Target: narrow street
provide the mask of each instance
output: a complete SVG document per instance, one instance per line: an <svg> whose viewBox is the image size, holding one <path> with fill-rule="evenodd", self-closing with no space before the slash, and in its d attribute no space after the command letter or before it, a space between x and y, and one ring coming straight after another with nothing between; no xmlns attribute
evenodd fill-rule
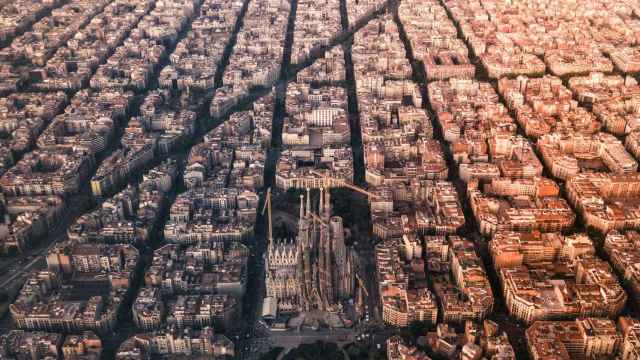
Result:
<svg viewBox="0 0 640 360"><path fill-rule="evenodd" d="M503 300L502 291L497 274L491 260L488 249L488 239L480 234L467 197L466 183L459 178L458 165L454 160L451 152L444 139L443 131L439 123L436 119L436 115L429 100L424 65L414 57L410 42L396 9L394 13L394 20L398 26L401 39L405 47L406 52L413 71L413 80L420 85L423 101L423 106L429 115L432 122L434 133L434 138L440 141L447 162L449 173L448 178L455 186L466 218L466 226L460 231L460 235L464 236L474 242L476 251L484 263L491 285L494 296L494 305L493 312L489 319L496 321L501 328L505 330L519 359L527 360L529 355L524 342L524 331L526 327L510 318Z"/></svg>

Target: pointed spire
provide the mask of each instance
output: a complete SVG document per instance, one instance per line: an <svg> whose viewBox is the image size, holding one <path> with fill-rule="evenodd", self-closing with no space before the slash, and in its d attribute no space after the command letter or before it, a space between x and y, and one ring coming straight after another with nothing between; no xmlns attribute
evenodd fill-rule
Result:
<svg viewBox="0 0 640 360"><path fill-rule="evenodd" d="M331 216L331 208L330 193L330 189L328 188L326 192L325 199L325 203L324 207L326 214L327 218Z"/></svg>
<svg viewBox="0 0 640 360"><path fill-rule="evenodd" d="M318 212L320 216L323 216L324 212L324 188L322 187L320 187L320 192L319 207Z"/></svg>
<svg viewBox="0 0 640 360"><path fill-rule="evenodd" d="M300 201L299 218L300 220L304 218L305 217L304 208L304 195L300 194Z"/></svg>
<svg viewBox="0 0 640 360"><path fill-rule="evenodd" d="M310 188L307 187L306 190L307 194L306 203L306 215L309 216L310 216L311 212L311 201Z"/></svg>

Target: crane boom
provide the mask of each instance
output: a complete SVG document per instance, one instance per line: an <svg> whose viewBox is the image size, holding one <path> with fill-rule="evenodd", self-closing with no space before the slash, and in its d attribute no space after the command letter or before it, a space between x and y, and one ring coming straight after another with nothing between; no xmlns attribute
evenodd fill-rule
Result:
<svg viewBox="0 0 640 360"><path fill-rule="evenodd" d="M325 225L327 225L327 223L321 218L317 215L313 213L309 213L309 215L311 215L314 220L321 223Z"/></svg>
<svg viewBox="0 0 640 360"><path fill-rule="evenodd" d="M348 182L344 180L337 180L339 181L334 181L340 184L341 185L337 187L345 187L360 193L372 199L379 199L382 197L380 196L372 193L354 184ZM312 169L311 173L319 176L324 178L328 177L324 174L318 172Z"/></svg>
<svg viewBox="0 0 640 360"><path fill-rule="evenodd" d="M272 219L271 198L271 190L270 186L267 190L267 193L265 199L265 203L262 211L262 215L264 215L266 209L267 212L268 218L268 243L270 246L273 240L272 235Z"/></svg>
<svg viewBox="0 0 640 360"><path fill-rule="evenodd" d="M376 199L380 198L380 196L372 193L361 188L353 184L352 184L345 182L343 184L344 188L345 187L365 195L369 197L370 198Z"/></svg>
<svg viewBox="0 0 640 360"><path fill-rule="evenodd" d="M366 296L369 297L369 294L363 281L360 276L359 276L357 272L355 272L355 276L358 282Z"/></svg>
<svg viewBox="0 0 640 360"><path fill-rule="evenodd" d="M270 201L270 194L271 190L270 186L267 190L267 192L265 198L265 202L262 209L261 214L264 215L268 205Z"/></svg>

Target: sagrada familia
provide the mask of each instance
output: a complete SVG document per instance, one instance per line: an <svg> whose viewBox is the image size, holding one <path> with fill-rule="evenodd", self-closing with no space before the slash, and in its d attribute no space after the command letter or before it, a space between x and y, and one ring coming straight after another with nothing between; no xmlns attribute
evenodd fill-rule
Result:
<svg viewBox="0 0 640 360"><path fill-rule="evenodd" d="M355 288L354 263L351 252L345 245L345 231L342 217L331 216L330 190L321 188L317 213L312 212L310 189L307 190L305 207L305 196L301 194L297 238L293 241L287 240L269 241L266 268L266 295L276 299L278 303L278 310L282 312L293 312L317 310L331 312L342 312L341 302L353 297Z"/></svg>

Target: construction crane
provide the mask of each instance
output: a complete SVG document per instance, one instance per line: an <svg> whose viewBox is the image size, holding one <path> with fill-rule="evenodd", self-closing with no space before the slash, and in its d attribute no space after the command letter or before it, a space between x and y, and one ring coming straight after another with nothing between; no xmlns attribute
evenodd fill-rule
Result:
<svg viewBox="0 0 640 360"><path fill-rule="evenodd" d="M359 275L357 271L356 270L355 275L356 279L358 282L363 291L368 298L369 296L369 294L367 290L365 284L364 286L364 282Z"/></svg>
<svg viewBox="0 0 640 360"><path fill-rule="evenodd" d="M266 209L268 216L268 245L272 245L271 244L273 240L272 235L272 219L271 198L271 188L269 187L267 191L265 199L265 203L262 211L262 215L264 215Z"/></svg>
<svg viewBox="0 0 640 360"><path fill-rule="evenodd" d="M376 194L374 194L362 188L343 180L338 180L340 181L335 181L340 185L337 187L345 187L360 193L372 199L381 199L382 197ZM326 179L327 178L326 174L323 174L318 172L312 169L311 173Z"/></svg>
<svg viewBox="0 0 640 360"><path fill-rule="evenodd" d="M374 194L355 185L347 182L342 182L342 186L350 189L365 195L370 198L375 199L381 199L382 197L378 195Z"/></svg>
<svg viewBox="0 0 640 360"><path fill-rule="evenodd" d="M327 225L327 223L321 218L317 215L311 212L311 213L308 214L311 215L314 220L322 224Z"/></svg>

